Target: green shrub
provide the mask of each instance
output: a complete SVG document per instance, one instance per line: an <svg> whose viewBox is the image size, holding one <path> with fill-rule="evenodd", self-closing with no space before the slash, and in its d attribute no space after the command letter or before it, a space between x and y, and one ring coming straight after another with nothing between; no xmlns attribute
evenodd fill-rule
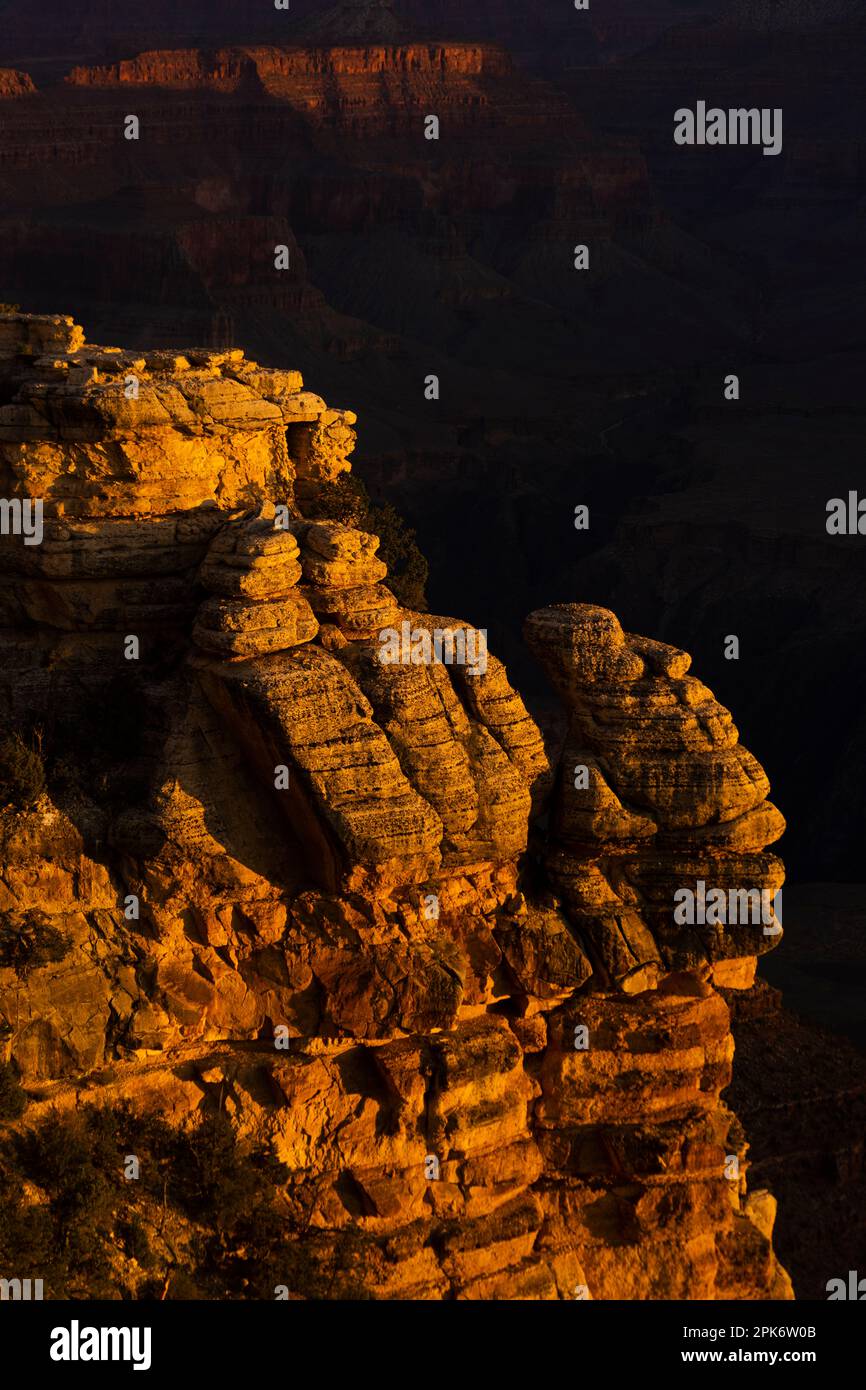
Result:
<svg viewBox="0 0 866 1390"><path fill-rule="evenodd" d="M36 1181L49 1197L48 1208L53 1225L53 1247L56 1258L67 1265L71 1295L80 1290L95 1298L112 1296L110 1255L114 1244L112 1234L120 1158L116 1142L109 1144L88 1125L89 1111L69 1116L55 1117L22 1139L22 1165L28 1177Z"/></svg>
<svg viewBox="0 0 866 1390"><path fill-rule="evenodd" d="M65 1263L56 1248L50 1212L45 1206L28 1204L23 1194L25 1176L11 1144L6 1143L0 1151L0 1273L21 1278L34 1277L44 1279L46 1297L62 1297L65 1284Z"/></svg>
<svg viewBox="0 0 866 1390"><path fill-rule="evenodd" d="M136 1114L126 1104L112 1107L85 1106L73 1114L55 1113L0 1151L0 1264L24 1269L20 1254L30 1240L53 1297L203 1298L273 1298L276 1285L287 1283L293 1292L308 1297L354 1296L356 1284L351 1275L347 1286L342 1269L348 1254L343 1240L317 1236L298 1242L298 1227L278 1193L289 1175L268 1149L238 1142L224 1113L205 1115L191 1130L177 1131L159 1116ZM21 1197L25 1177L40 1186L46 1201L26 1206ZM140 1179L125 1181L123 1157L132 1152L141 1160ZM139 1271L128 1270L124 1260L134 1260Z"/></svg>
<svg viewBox="0 0 866 1390"><path fill-rule="evenodd" d="M402 606L421 613L427 610L426 587L429 570L428 564L416 542L416 532L408 526L390 502L379 505L371 503L369 513L369 529L380 536L381 543L379 553L389 569L389 584Z"/></svg>
<svg viewBox="0 0 866 1390"><path fill-rule="evenodd" d="M177 1134L172 1145L170 1191L176 1203L190 1216L214 1226L218 1232L230 1233L243 1221L249 1221L265 1197L269 1199L275 1186L285 1178L285 1169L265 1150L239 1145L227 1117L221 1112L203 1117L194 1130Z"/></svg>
<svg viewBox="0 0 866 1390"><path fill-rule="evenodd" d="M0 741L0 802L13 805L18 809L27 809L36 802L45 789L45 770L42 755L37 747L27 743L18 733L13 733Z"/></svg>
<svg viewBox="0 0 866 1390"><path fill-rule="evenodd" d="M0 1120L13 1120L19 1117L26 1107L27 1099L13 1066L7 1062L0 1062Z"/></svg>
<svg viewBox="0 0 866 1390"><path fill-rule="evenodd" d="M362 482L350 473L342 473L334 482L321 484L313 500L307 503L305 515L310 519L332 520L357 529L365 529L361 523L367 519L369 507L369 497Z"/></svg>
<svg viewBox="0 0 866 1390"><path fill-rule="evenodd" d="M0 913L0 968L13 968L20 979L25 979L30 972L43 966L63 960L71 949L71 944L58 929L51 924L46 914L39 912L28 912L20 915Z"/></svg>

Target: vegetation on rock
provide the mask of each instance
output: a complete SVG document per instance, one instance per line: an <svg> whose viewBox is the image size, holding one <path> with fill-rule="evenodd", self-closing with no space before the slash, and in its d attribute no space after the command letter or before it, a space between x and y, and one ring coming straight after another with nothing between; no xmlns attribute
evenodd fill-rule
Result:
<svg viewBox="0 0 866 1390"><path fill-rule="evenodd" d="M363 482L353 474L341 474L333 483L322 483L316 502L307 505L306 514L311 518L326 518L380 536L379 556L388 567L388 584L401 604L412 611L427 611L426 585L430 568L417 543L416 534L390 502L378 504L371 499Z"/></svg>
<svg viewBox="0 0 866 1390"><path fill-rule="evenodd" d="M45 790L46 780L43 759L38 747L26 741L18 732L6 736L0 743L0 803L13 806L17 809L29 809Z"/></svg>
<svg viewBox="0 0 866 1390"><path fill-rule="evenodd" d="M70 944L59 930L52 925L45 914L37 911L30 911L19 915L0 912L0 968L12 968L20 979L25 979L29 973L48 964L62 961L69 954Z"/></svg>
<svg viewBox="0 0 866 1390"><path fill-rule="evenodd" d="M26 1107L27 1102L25 1093L19 1082L14 1068L9 1062L0 1062L0 1121L17 1119L23 1112Z"/></svg>
<svg viewBox="0 0 866 1390"><path fill-rule="evenodd" d="M163 1298L274 1297L275 1287L288 1282L297 1297L324 1280L293 1252L284 1257L292 1232L288 1209L279 1196L287 1174L266 1148L238 1142L226 1116L220 1112L204 1115L188 1130L176 1130L159 1116L137 1114L124 1104L117 1108L86 1106L73 1115L53 1114L23 1136L9 1135L0 1150L0 1268L44 1278L46 1297ZM139 1160L140 1177L126 1178L124 1165L131 1154ZM0 1068L0 1106L10 1086Z"/></svg>

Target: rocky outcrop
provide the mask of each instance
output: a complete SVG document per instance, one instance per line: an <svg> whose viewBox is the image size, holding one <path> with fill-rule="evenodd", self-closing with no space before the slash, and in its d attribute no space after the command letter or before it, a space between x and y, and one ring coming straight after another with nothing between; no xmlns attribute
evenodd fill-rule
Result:
<svg viewBox="0 0 866 1390"><path fill-rule="evenodd" d="M15 98L31 94L36 91L36 87L29 74L12 69L0 69L0 99Z"/></svg>
<svg viewBox="0 0 866 1390"><path fill-rule="evenodd" d="M768 949L779 930L770 906L784 879L780 860L762 851L784 833L784 818L766 798L770 783L754 757L740 746L730 715L689 672L690 656L664 644L624 634L613 613L587 605L560 605L529 616L526 639L550 675L571 716L553 808L553 836L547 857L548 869L576 920L584 918L614 980L622 989L642 989L668 971L709 971L727 985L737 976L751 984L756 956ZM670 910L679 889L709 881L726 895L740 885L760 894L768 909L731 922L727 910L720 919L678 925Z"/></svg>
<svg viewBox="0 0 866 1390"><path fill-rule="evenodd" d="M759 765L739 744L730 716L689 672L686 654L624 633L611 612L569 604L532 614L526 635L569 712L566 746L555 757L480 632L456 619L404 610L389 587L377 536L305 510L348 467L356 419L305 390L298 372L263 369L239 352L132 353L89 345L70 319L0 318L0 496L43 505L42 543L8 533L0 551L0 712L44 760L48 787L0 811L0 908L5 932L56 943L21 972L20 955L0 956L0 1037L30 1100L21 1125L77 1098L158 1110L177 1124L218 1103L241 1136L266 1137L288 1172L286 1191L307 1212L292 1239L314 1261L322 1244L351 1231L360 1288L372 1298L742 1298L787 1296L789 1285L771 1250L772 1198L746 1190L745 1144L723 1099L733 1056L728 1007L716 986L743 987L777 927L675 919L676 891L705 885L773 893L782 866L764 850L783 830Z"/></svg>

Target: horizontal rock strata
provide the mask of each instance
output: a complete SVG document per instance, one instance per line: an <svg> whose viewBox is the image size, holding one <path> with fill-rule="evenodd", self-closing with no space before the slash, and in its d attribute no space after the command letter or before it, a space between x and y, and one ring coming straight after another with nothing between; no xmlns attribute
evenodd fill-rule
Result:
<svg viewBox="0 0 866 1390"><path fill-rule="evenodd" d="M45 783L1 809L0 927L12 943L62 943L25 972L0 956L0 1042L27 1094L26 1125L55 1105L132 1103L182 1126L207 1108L223 1107L239 1137L267 1138L288 1173L286 1192L308 1212L291 1238L312 1262L351 1232L356 1286L370 1298L751 1298L788 1296L789 1285L771 1250L772 1198L747 1192L744 1142L723 1098L734 1053L727 1007L717 988L748 985L757 955L777 940L775 925L676 921L675 892L696 883L776 893L783 869L767 848L785 828L758 763L740 746L730 715L688 671L688 655L624 632L611 612L571 603L531 614L525 634L568 711L568 734L557 762L495 655L474 666L447 658L383 660L386 633L482 635L455 619L404 610L389 587L378 537L304 510L348 466L356 419L304 390L299 373L261 368L237 351L134 354L88 344L70 319L0 316L0 497L43 503L41 544L10 532L0 542L0 715L5 729L44 753Z"/></svg>

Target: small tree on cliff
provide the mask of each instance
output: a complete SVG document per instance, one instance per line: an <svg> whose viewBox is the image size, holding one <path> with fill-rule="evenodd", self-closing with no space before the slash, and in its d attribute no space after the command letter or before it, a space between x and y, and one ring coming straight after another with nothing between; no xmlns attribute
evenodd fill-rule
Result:
<svg viewBox="0 0 866 1390"><path fill-rule="evenodd" d="M12 804L18 809L26 809L33 805L45 789L45 776L44 763L39 747L28 743L16 732L0 741L0 805Z"/></svg>
<svg viewBox="0 0 866 1390"><path fill-rule="evenodd" d="M39 912L28 912L16 917L7 913L0 913L0 968L12 968L20 979L25 979L29 973L48 964L59 962L67 956L71 948L70 944L60 931L51 924L46 914Z"/></svg>
<svg viewBox="0 0 866 1390"><path fill-rule="evenodd" d="M13 1120L18 1118L23 1112L26 1107L27 1101L25 1093L18 1080L17 1075L12 1065L7 1062L0 1062L0 1120Z"/></svg>

